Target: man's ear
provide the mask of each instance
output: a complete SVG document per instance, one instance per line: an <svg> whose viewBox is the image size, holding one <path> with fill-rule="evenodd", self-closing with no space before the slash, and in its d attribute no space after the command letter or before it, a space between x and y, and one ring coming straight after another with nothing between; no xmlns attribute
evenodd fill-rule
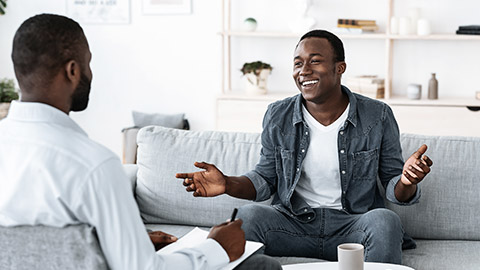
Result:
<svg viewBox="0 0 480 270"><path fill-rule="evenodd" d="M346 64L343 60L342 62L337 62L336 65L336 70L337 74L343 74L346 70Z"/></svg>
<svg viewBox="0 0 480 270"><path fill-rule="evenodd" d="M69 60L65 65L66 79L70 82L75 85L77 85L80 80L81 74L80 69L80 65L74 60Z"/></svg>

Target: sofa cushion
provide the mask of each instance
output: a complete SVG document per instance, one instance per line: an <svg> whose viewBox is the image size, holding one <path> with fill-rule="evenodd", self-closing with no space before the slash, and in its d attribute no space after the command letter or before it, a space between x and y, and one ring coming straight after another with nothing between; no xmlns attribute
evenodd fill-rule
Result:
<svg viewBox="0 0 480 270"><path fill-rule="evenodd" d="M168 114L152 113L153 114L139 112L135 111L132 111L133 122L135 126L141 128L146 126L155 125L167 127L171 128L184 129L184 121L185 117L184 113L167 115Z"/></svg>
<svg viewBox="0 0 480 270"><path fill-rule="evenodd" d="M260 140L260 134L246 133L235 133L208 131L188 131L155 126L150 126L141 129L137 137L138 149L137 161L138 169L136 191L136 197L144 222L202 226L212 226L223 222L230 217L233 208L252 202L233 198L227 195L223 195L212 198L205 198L193 197L191 193L186 192L181 180L175 178L175 174L181 172L192 172L200 170L193 165L195 161L202 161L215 164L225 175L241 175L254 168L259 159L259 155L261 147Z"/></svg>
<svg viewBox="0 0 480 270"><path fill-rule="evenodd" d="M480 184L479 180L480 174L480 138L462 137L424 136L420 135L402 134L401 140L403 155L406 160L423 143L428 145L427 155L434 161L431 172L421 183L422 194L419 203L409 206L399 206L388 203L387 206L399 215L407 233L414 238L435 239L480 240L480 231L477 227L480 223L480 216L477 211L480 204Z"/></svg>
<svg viewBox="0 0 480 270"><path fill-rule="evenodd" d="M417 249L404 250L402 256L402 264L406 265L419 270L441 270L464 269L479 269L480 263L480 258L477 253L480 249L480 243L479 241L429 240L417 240Z"/></svg>
<svg viewBox="0 0 480 270"><path fill-rule="evenodd" d="M88 269L97 270L108 269L105 259L101 250L93 227L86 225L73 225L62 228L57 228L45 226L29 226L7 227L0 227L0 269L15 269L19 270L42 269L48 270Z"/></svg>

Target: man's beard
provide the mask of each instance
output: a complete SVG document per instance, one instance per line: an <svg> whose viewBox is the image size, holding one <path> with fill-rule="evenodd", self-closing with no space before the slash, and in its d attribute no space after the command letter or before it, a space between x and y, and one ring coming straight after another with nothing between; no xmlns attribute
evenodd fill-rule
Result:
<svg viewBox="0 0 480 270"><path fill-rule="evenodd" d="M85 110L87 108L89 100L89 96L91 85L91 80L88 79L86 75L82 72L81 75L80 81L71 98L72 99L71 104L70 111L72 111L76 112Z"/></svg>

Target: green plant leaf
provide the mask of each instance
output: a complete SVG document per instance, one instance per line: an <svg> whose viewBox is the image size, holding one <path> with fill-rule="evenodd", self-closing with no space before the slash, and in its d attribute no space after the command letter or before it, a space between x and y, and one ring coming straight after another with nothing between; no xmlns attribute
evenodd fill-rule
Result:
<svg viewBox="0 0 480 270"><path fill-rule="evenodd" d="M4 79L0 80L0 102L10 102L13 100L18 100L19 96L15 89L15 85L13 79Z"/></svg>
<svg viewBox="0 0 480 270"><path fill-rule="evenodd" d="M270 64L259 61L254 62L246 63L245 63L242 68L241 70L243 74L244 75L252 72L258 75L262 69L267 69L272 70L272 68Z"/></svg>

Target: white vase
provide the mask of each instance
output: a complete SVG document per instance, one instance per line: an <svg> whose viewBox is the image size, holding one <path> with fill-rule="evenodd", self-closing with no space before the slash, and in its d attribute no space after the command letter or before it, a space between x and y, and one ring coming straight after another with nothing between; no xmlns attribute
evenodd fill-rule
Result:
<svg viewBox="0 0 480 270"><path fill-rule="evenodd" d="M262 95L267 93L267 83L268 77L271 71L270 69L262 69L259 73L259 75L254 74L256 73L251 72L244 75L246 83L246 93L250 95Z"/></svg>
<svg viewBox="0 0 480 270"><path fill-rule="evenodd" d="M0 103L0 119L2 119L6 117L8 113L10 107L10 103Z"/></svg>

